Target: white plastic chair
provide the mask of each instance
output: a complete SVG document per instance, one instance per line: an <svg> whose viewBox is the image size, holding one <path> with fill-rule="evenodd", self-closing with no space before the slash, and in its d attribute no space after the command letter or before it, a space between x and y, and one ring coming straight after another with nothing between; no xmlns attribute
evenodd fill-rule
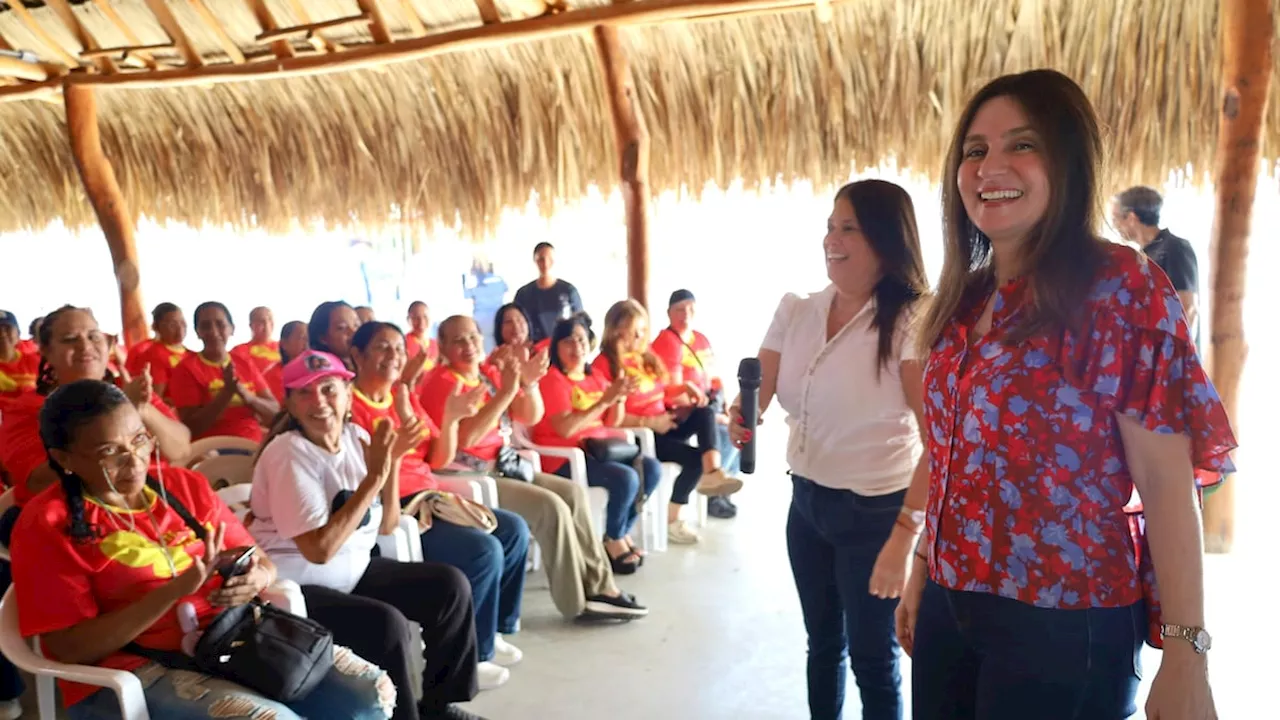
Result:
<svg viewBox="0 0 1280 720"><path fill-rule="evenodd" d="M186 466L190 467L204 457L208 453L246 455L251 456L257 452L260 443L238 436L210 436L192 442L188 456L184 462Z"/></svg>
<svg viewBox="0 0 1280 720"><path fill-rule="evenodd" d="M19 625L19 612L13 590L11 586L0 601L0 651L17 667L35 676L37 687L37 701L40 720L56 720L58 714L55 681L63 680L111 689L118 696L122 720L150 720L141 684L137 677L130 672L93 666L66 664L45 658L39 648L39 638L29 641L21 636ZM263 599L300 616L306 616L306 608L300 587L291 581L280 580L262 594Z"/></svg>

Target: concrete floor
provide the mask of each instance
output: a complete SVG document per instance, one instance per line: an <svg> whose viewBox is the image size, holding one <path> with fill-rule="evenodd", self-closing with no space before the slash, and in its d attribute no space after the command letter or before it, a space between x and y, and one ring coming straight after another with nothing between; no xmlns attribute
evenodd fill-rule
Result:
<svg viewBox="0 0 1280 720"><path fill-rule="evenodd" d="M651 608L651 616L625 625L591 626L563 622L553 608L542 573L528 576L522 631L511 639L526 653L507 686L481 694L468 708L490 720L801 720L807 717L804 674L805 640L785 552L783 528L790 484L779 466L761 467L738 498L740 516L732 521L710 520L702 544L651 555L644 568L621 583ZM1275 567L1273 558L1262 559L1263 546L1256 551L1207 558L1209 623L1215 637L1211 674L1221 719L1276 718L1274 676L1272 627L1276 610L1274 581L1252 568ZM1159 653L1148 651L1145 661L1147 684L1159 664ZM848 697L846 719L858 719L856 690ZM32 695L27 716L36 718ZM909 677L909 659L902 670Z"/></svg>

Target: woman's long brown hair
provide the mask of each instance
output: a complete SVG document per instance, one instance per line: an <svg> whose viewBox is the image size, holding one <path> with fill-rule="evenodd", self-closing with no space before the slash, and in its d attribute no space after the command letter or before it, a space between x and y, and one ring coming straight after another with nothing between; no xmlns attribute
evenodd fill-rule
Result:
<svg viewBox="0 0 1280 720"><path fill-rule="evenodd" d="M618 349L621 339L622 329L628 326L634 320L643 321L647 329L651 329L647 313L642 305L633 298L613 304L605 315L603 335L601 345L601 354L607 359L612 374L616 378L621 371L621 357ZM641 352L643 368L647 373L665 382L669 378L664 364L647 345Z"/></svg>
<svg viewBox="0 0 1280 720"><path fill-rule="evenodd" d="M964 158L964 140L979 109L993 98L1007 97L1018 103L1039 138L1049 180L1049 201L1044 215L1034 227L1023 248L1022 265L1030 290L1025 311L1009 339L1015 343L1046 329L1071 327L1103 259L1102 240L1096 233L1100 211L1098 185L1103 157L1103 145L1098 122L1089 100L1073 80L1053 70L1036 70L997 78L981 89L969 102L959 119L948 151L943 178L942 202L945 240L944 263L936 294L920 331L921 350L928 354L949 322L972 295L992 293L995 283L991 242L969 219L958 188L957 175Z"/></svg>

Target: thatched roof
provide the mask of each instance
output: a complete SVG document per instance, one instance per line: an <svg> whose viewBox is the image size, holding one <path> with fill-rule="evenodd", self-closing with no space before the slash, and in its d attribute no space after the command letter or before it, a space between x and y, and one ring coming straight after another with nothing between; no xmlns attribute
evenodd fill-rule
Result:
<svg viewBox="0 0 1280 720"><path fill-rule="evenodd" d="M743 180L748 186L805 179L821 187L841 181L852 171L891 160L902 168L936 177L953 117L975 86L1000 73L1042 66L1057 67L1082 83L1114 137L1113 181L1162 183L1171 171L1192 167L1195 182L1212 170L1220 67L1215 0L846 0L833 4L833 19L822 23L811 10L627 27L623 35L652 142L651 183L655 192ZM458 221L480 235L506 207L524 206L535 192L545 210L580 198L592 184L612 189L617 173L613 133L591 36L578 35L444 54L369 70L195 87L98 90L104 142L132 210L158 219L283 229L297 222L380 225L407 217L415 224ZM60 219L72 227L95 223L70 157L61 101L55 96L0 103L0 230L42 227ZM248 0L167 0L177 22L207 66L272 56ZM10 0L0 14L0 47L30 50L51 67L80 57L82 45L53 7ZM74 15L99 47L173 44L149 8L165 0L88 0L71 4ZM420 24L432 33L482 24L476 0L375 0L394 39L416 36ZM280 27L358 14L357 0L267 0L267 7ZM325 52L325 43L354 47L375 42L366 23L328 29L314 47L295 41L295 52ZM119 71L181 65L181 49L170 47L116 65ZM1280 154L1280 102L1271 102L1263 132L1266 167ZM535 0L496 0L504 21L520 17ZM219 35L196 10L210 9L225 35ZM570 11L608 1L569 0Z"/></svg>

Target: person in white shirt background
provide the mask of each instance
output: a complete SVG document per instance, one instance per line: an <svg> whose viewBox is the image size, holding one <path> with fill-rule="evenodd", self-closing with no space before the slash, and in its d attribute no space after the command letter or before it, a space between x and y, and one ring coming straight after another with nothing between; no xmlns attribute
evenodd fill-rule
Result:
<svg viewBox="0 0 1280 720"><path fill-rule="evenodd" d="M794 490L786 530L789 555L808 637L808 700L812 720L841 720L845 695L845 661L848 657L861 694L863 720L898 720L904 716L894 615L922 525L927 489L927 462L919 429L922 410L922 364L915 349L913 324L928 288L912 202L904 189L887 181L867 180L849 184L838 191L822 245L831 286L805 298L790 293L780 302L758 355L762 368L761 417L775 397L786 414L790 432L787 455ZM733 442L741 447L755 432L742 426L739 398L731 408Z"/></svg>

